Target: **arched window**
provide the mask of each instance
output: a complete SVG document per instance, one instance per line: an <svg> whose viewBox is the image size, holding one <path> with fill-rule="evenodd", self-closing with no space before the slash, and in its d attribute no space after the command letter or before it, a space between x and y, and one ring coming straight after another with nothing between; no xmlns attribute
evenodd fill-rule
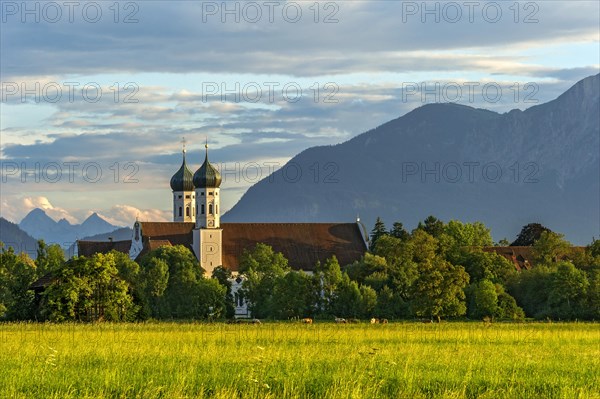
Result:
<svg viewBox="0 0 600 399"><path fill-rule="evenodd" d="M179 217L183 216L182 215L182 207L179 207L179 211L178 214L179 212Z"/></svg>
<svg viewBox="0 0 600 399"><path fill-rule="evenodd" d="M218 214L218 205L215 205L215 214Z"/></svg>
<svg viewBox="0 0 600 399"><path fill-rule="evenodd" d="M196 214L196 209L194 208L192 208L192 216L195 216Z"/></svg>
<svg viewBox="0 0 600 399"><path fill-rule="evenodd" d="M209 214L213 214L213 204L209 204Z"/></svg>
<svg viewBox="0 0 600 399"><path fill-rule="evenodd" d="M205 206L203 203L201 206L201 214L204 215L205 213Z"/></svg>
<svg viewBox="0 0 600 399"><path fill-rule="evenodd" d="M189 217L190 215L190 208L188 205L186 208L186 217Z"/></svg>

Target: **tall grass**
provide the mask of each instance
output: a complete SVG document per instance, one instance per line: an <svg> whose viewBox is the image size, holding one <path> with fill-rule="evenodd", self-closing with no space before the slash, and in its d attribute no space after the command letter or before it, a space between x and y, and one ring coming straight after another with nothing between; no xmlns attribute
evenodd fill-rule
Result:
<svg viewBox="0 0 600 399"><path fill-rule="evenodd" d="M518 324L448 323L434 324L408 323L341 325L318 323L314 325L279 323L256 325L147 323L139 324L0 324L0 396L8 398L184 398L192 397L231 398L567 398L600 398L600 324Z"/></svg>

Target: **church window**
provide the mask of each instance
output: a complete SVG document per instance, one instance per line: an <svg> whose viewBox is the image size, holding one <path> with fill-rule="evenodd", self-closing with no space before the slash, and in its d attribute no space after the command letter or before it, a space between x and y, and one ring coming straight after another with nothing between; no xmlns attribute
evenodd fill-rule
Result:
<svg viewBox="0 0 600 399"><path fill-rule="evenodd" d="M178 195L178 198L181 199L182 197L182 195Z"/></svg>
<svg viewBox="0 0 600 399"><path fill-rule="evenodd" d="M213 214L213 204L209 204L209 214Z"/></svg>
<svg viewBox="0 0 600 399"><path fill-rule="evenodd" d="M195 208L192 208L192 216L195 216L196 215L196 211Z"/></svg>
<svg viewBox="0 0 600 399"><path fill-rule="evenodd" d="M204 196L204 192L201 192L201 196Z"/></svg>
<svg viewBox="0 0 600 399"><path fill-rule="evenodd" d="M180 218L182 215L182 207L179 207L179 212L178 213Z"/></svg>
<svg viewBox="0 0 600 399"><path fill-rule="evenodd" d="M215 214L218 214L218 205L215 205Z"/></svg>
<svg viewBox="0 0 600 399"><path fill-rule="evenodd" d="M190 199L190 195L186 195L186 199Z"/></svg>
<svg viewBox="0 0 600 399"><path fill-rule="evenodd" d="M187 207L186 208L186 217L189 217L190 215L190 210L189 206Z"/></svg>
<svg viewBox="0 0 600 399"><path fill-rule="evenodd" d="M212 196L213 194L213 192L209 192L208 194Z"/></svg>
<svg viewBox="0 0 600 399"><path fill-rule="evenodd" d="M205 213L205 206L203 203L201 206L201 214L204 215Z"/></svg>

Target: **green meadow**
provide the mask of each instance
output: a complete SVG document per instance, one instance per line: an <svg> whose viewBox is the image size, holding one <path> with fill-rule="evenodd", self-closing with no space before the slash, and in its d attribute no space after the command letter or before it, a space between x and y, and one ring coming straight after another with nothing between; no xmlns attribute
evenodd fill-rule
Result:
<svg viewBox="0 0 600 399"><path fill-rule="evenodd" d="M158 322L133 324L53 324L17 323L0 325L0 397L6 398L324 398L600 398L600 323L445 323L335 324L265 323L257 325Z"/></svg>

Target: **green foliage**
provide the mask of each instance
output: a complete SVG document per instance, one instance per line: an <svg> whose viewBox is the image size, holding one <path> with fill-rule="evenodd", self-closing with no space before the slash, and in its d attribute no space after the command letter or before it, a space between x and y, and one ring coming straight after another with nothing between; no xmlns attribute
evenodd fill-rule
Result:
<svg viewBox="0 0 600 399"><path fill-rule="evenodd" d="M434 258L423 262L419 264L420 273L413 287L413 297L412 306L414 313L418 316L434 317L439 320L443 317L455 317L464 315L466 311L464 288L469 283L469 277L462 266L455 266L444 260L439 257Z"/></svg>
<svg viewBox="0 0 600 399"><path fill-rule="evenodd" d="M571 244L565 240L563 235L548 231L541 232L541 234L539 239L533 244L533 254L536 265L550 265L563 259L571 252Z"/></svg>
<svg viewBox="0 0 600 399"><path fill-rule="evenodd" d="M36 265L25 253L15 254L12 247L5 248L0 242L0 320L23 320L33 318L35 309L33 292L29 290L29 286L34 282L37 276Z"/></svg>
<svg viewBox="0 0 600 399"><path fill-rule="evenodd" d="M509 320L520 321L524 320L525 316L523 309L518 306L516 300L510 294L506 293L501 285L496 285L496 288L498 296L498 306L497 317L501 319L505 319Z"/></svg>
<svg viewBox="0 0 600 399"><path fill-rule="evenodd" d="M342 280L342 272L337 258L334 256L329 258L323 263L316 263L314 278L316 288L316 309L323 315L333 315L332 305L335 297L335 293L339 284Z"/></svg>
<svg viewBox="0 0 600 399"><path fill-rule="evenodd" d="M424 231L430 235L435 238L439 238L444 232L444 222L431 215L425 219L423 223L419 222L417 229Z"/></svg>
<svg viewBox="0 0 600 399"><path fill-rule="evenodd" d="M460 259L462 251L475 247L479 248L492 245L492 239L490 230L480 222L470 223L464 223L454 220L443 226L443 232L437 236L440 242L441 252L445 254L446 258L453 263L457 265Z"/></svg>
<svg viewBox="0 0 600 399"><path fill-rule="evenodd" d="M387 235L387 231L384 223L381 219L380 217L377 217L376 221L370 235L370 246L369 250L373 252L375 248L378 240L383 236Z"/></svg>
<svg viewBox="0 0 600 399"><path fill-rule="evenodd" d="M385 272L387 269L387 263L385 258L367 252L361 259L345 267L345 271L351 279L360 283L364 283L366 278L370 275L376 272Z"/></svg>
<svg viewBox="0 0 600 399"><path fill-rule="evenodd" d="M316 301L316 295L312 279L307 273L292 271L277 280L274 289L271 312L271 315L279 319L301 318L311 316L313 316L314 311L313 307Z"/></svg>
<svg viewBox="0 0 600 399"><path fill-rule="evenodd" d="M481 319L485 317L493 318L499 313L498 302L498 296L495 285L491 281L484 279L472 284L468 290L470 298L469 305L469 317L476 319Z"/></svg>
<svg viewBox="0 0 600 399"><path fill-rule="evenodd" d="M45 275L48 273L52 273L59 269L65 262L64 252L58 244L54 244L47 246L43 239L38 241L37 256L35 261L37 268L37 272L40 277Z"/></svg>
<svg viewBox="0 0 600 399"><path fill-rule="evenodd" d="M129 319L135 316L137 309L129 292L127 283L119 277L114 254L96 254L89 258L81 257L70 260L57 269L54 274L55 279L44 292L46 306L44 310L47 317L55 321L92 321L97 320L120 321Z"/></svg>
<svg viewBox="0 0 600 399"><path fill-rule="evenodd" d="M349 317L356 318L361 317L363 309L362 295L358 283L350 279L347 274L343 274L342 280L339 284L335 294L335 297L333 301L332 308L334 315L338 317Z"/></svg>
<svg viewBox="0 0 600 399"><path fill-rule="evenodd" d="M163 246L147 254L142 260L142 269L144 270L145 290L150 307L152 316L157 318L196 319L219 317L225 314L225 297L227 289L216 280L204 278L204 272L200 267L195 255L188 249L183 246L177 246Z"/></svg>
<svg viewBox="0 0 600 399"><path fill-rule="evenodd" d="M392 228L389 233L390 236L401 240L407 240L410 236L410 235L401 222L395 222Z"/></svg>
<svg viewBox="0 0 600 399"><path fill-rule="evenodd" d="M548 295L547 312L547 316L562 319L569 319L578 317L583 315L582 310L584 309L587 292L589 284L586 274L582 271L575 268L573 264L569 262L560 262L552 274L550 287Z"/></svg>
<svg viewBox="0 0 600 399"><path fill-rule="evenodd" d="M545 227L538 223L531 223L523 227L516 240L510 245L513 246L532 246L536 241L540 239L542 233L547 232L551 233L551 230Z"/></svg>
<svg viewBox="0 0 600 399"><path fill-rule="evenodd" d="M234 317L235 313L235 309L234 304L233 297L231 293L231 284L230 280L232 277L231 271L222 266L217 266L213 271L211 277L215 279L226 289L225 300L225 317L229 319Z"/></svg>
<svg viewBox="0 0 600 399"><path fill-rule="evenodd" d="M240 260L240 272L244 274L246 278L243 283L243 296L249 300L249 307L254 317L263 318L272 316L273 306L273 295L278 279L284 277L286 273L290 271L287 259L280 253L275 253L271 247L267 245L258 243L252 251L245 250Z"/></svg>
<svg viewBox="0 0 600 399"><path fill-rule="evenodd" d="M457 257L457 264L463 265L470 277L470 281L474 283L486 279L496 283L504 284L517 273L513 264L504 257L493 252L484 252L478 248L466 248L461 251Z"/></svg>

